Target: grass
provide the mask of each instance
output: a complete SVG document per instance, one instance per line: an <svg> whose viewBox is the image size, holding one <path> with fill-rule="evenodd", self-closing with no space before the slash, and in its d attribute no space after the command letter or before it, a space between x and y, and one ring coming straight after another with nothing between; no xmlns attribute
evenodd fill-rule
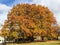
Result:
<svg viewBox="0 0 60 45"><path fill-rule="evenodd" d="M9 45L60 45L60 41L49 41L47 42L37 42L25 43L18 44L14 43L6 44Z"/></svg>

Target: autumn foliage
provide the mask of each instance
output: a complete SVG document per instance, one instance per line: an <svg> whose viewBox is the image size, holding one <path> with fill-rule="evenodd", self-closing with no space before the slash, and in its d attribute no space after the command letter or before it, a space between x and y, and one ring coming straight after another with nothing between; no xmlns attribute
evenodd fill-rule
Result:
<svg viewBox="0 0 60 45"><path fill-rule="evenodd" d="M48 8L40 5L35 5L35 4L18 4L19 5L13 6L13 8L11 9L11 11L8 13L7 18L9 19L5 21L3 28L2 28L2 34L3 34L3 36L6 36L10 38L26 38L26 37L32 37L33 36L35 38L35 36L39 35L38 36L41 36L43 38L43 37L47 37L47 39L53 39L53 38L56 38L57 39L58 33L57 32L58 32L57 23L55 18L52 12ZM3 31L6 31L6 32ZM6 33L6 32L8 32Z"/></svg>

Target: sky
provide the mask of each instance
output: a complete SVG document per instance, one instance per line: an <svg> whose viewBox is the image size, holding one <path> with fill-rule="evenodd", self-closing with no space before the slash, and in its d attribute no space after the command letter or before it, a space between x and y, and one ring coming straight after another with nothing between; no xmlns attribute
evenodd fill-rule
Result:
<svg viewBox="0 0 60 45"><path fill-rule="evenodd" d="M11 10L13 6L19 4L19 3L22 4L27 3L31 4L42 5L48 7L50 10L50 12L51 10L56 18L58 24L60 24L60 0L0 0L0 29L2 27L1 24L3 25L5 20L7 19L7 15L10 10L10 8Z"/></svg>

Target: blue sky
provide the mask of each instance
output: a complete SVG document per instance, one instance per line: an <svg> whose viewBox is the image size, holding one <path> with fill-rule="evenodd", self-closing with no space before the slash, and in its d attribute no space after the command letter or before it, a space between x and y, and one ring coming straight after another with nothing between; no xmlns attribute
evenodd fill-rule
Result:
<svg viewBox="0 0 60 45"><path fill-rule="evenodd" d="M16 0L0 0L1 5L2 4L5 4L9 6L9 5L13 5L11 4Z"/></svg>
<svg viewBox="0 0 60 45"><path fill-rule="evenodd" d="M39 5L43 5L48 7L54 14L54 16L55 16L58 23L59 25L60 23L60 0L0 0L0 24L4 24L4 22L7 18L7 15L10 10L13 6L14 5L21 3L19 4L23 3L26 3ZM0 27L1 27L1 26L0 25Z"/></svg>

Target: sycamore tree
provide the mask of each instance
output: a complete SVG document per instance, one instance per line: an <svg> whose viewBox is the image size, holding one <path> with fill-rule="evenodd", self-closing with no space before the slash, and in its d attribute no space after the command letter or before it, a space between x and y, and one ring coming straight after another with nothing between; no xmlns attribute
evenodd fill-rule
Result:
<svg viewBox="0 0 60 45"><path fill-rule="evenodd" d="M6 36L12 39L21 38L27 39L25 38L30 37L36 38L34 37L38 35L41 36L42 40L43 40L44 37L47 37L49 39L53 38L51 39L56 38L56 40L58 35L57 31L58 33L57 23L55 18L52 12L46 7L40 5L30 4L16 4L18 5L14 6L13 7L10 12L9 12L7 16L7 20L6 20L2 29L2 33L5 35L3 36ZM8 35L4 33L5 30L9 32ZM9 30L10 31L8 31L8 30Z"/></svg>

